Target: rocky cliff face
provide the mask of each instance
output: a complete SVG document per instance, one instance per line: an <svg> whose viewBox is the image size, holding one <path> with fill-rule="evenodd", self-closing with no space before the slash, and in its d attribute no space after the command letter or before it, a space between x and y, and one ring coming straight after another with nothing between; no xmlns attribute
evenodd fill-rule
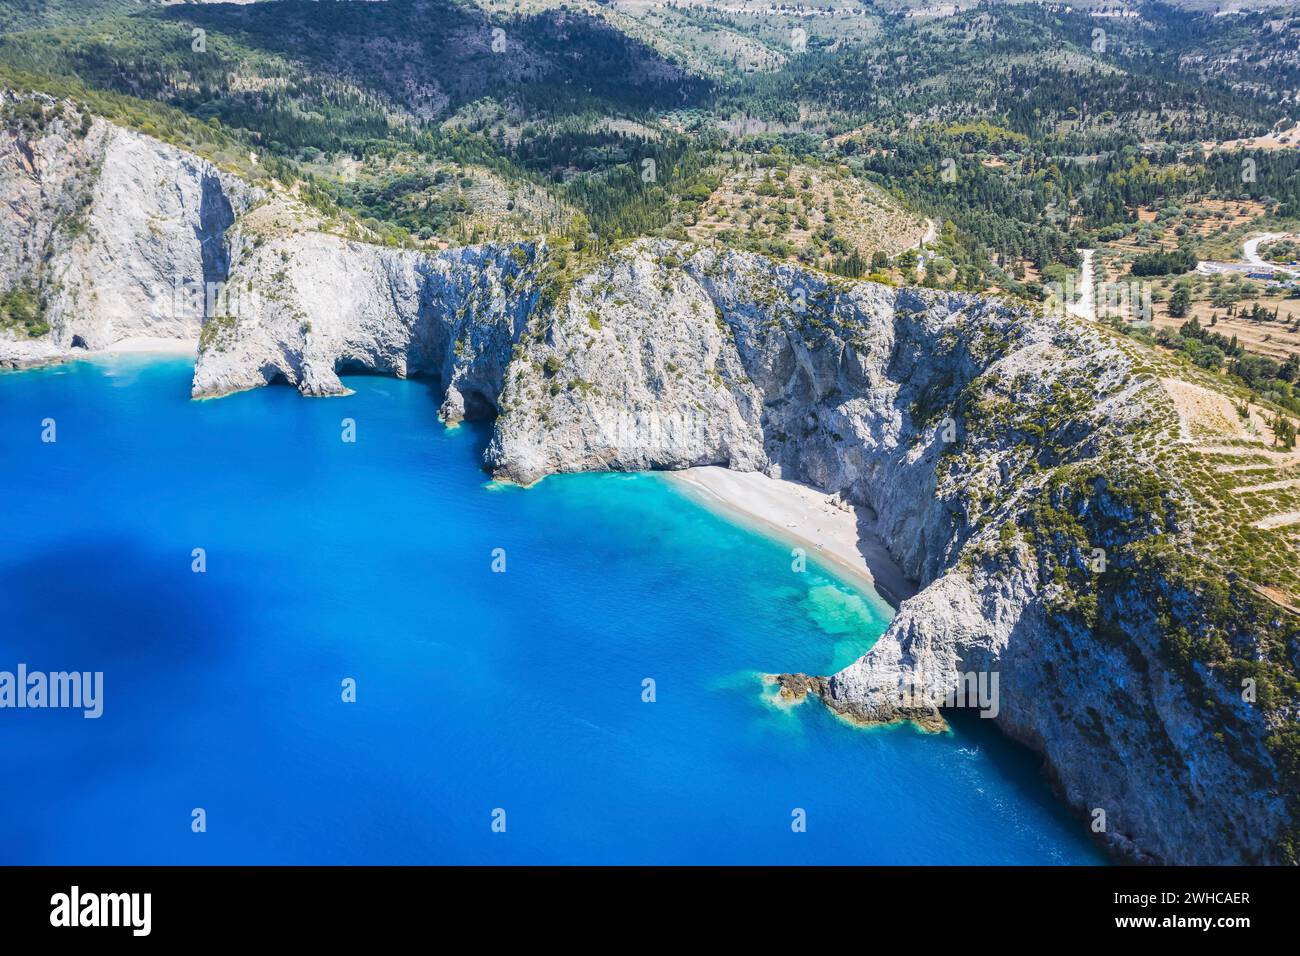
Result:
<svg viewBox="0 0 1300 956"><path fill-rule="evenodd" d="M56 119L39 140L10 138L0 168L7 286L38 281L47 291L50 332L34 340L0 339L0 351L102 344L126 334L191 334L198 325L159 308L153 285L171 287L177 273L224 282L226 295L205 306L193 391L201 398L284 380L311 396L340 394L343 370L437 374L445 419L497 416L486 464L500 477L527 484L554 472L722 465L800 480L851 501L920 587L869 653L839 674L784 679L788 693L814 692L839 713L863 721L913 720L936 727L961 704L981 706L1008 734L1040 752L1064 799L1116 850L1137 858L1189 863L1276 861L1292 853L1295 787L1275 756L1277 734L1294 735L1294 704L1244 701L1233 669L1187 650L1199 640L1229 644L1238 660L1300 656L1295 624L1235 589L1218 594L1184 544L1195 515L1165 453L1179 440L1178 416L1134 345L1074 319L1045 317L986 298L843 281L754 256L646 240L582 267L543 246L486 246L435 253L383 248L343 238L286 196L262 197L190 156L96 122L82 135Z"/></svg>
<svg viewBox="0 0 1300 956"><path fill-rule="evenodd" d="M858 505L906 571L922 585L869 654L842 672L808 684L836 711L863 721L913 720L936 727L953 706L983 707L1007 733L1041 752L1061 793L1115 850L1140 859L1216 863L1274 859L1290 823L1277 769L1266 745L1270 719L1218 680L1180 673L1165 647L1169 601L1196 602L1149 558L1149 549L1178 539L1180 491L1174 480L1148 486L1142 445L1177 433L1176 417L1154 377L1138 375L1131 351L1100 330L1069 319L1044 317L985 298L842 281L742 253L721 254L669 242L641 240L582 274L566 277L547 266L544 250L475 249L429 257L312 238L299 259L268 244L269 266L236 255L234 275L264 276L272 266L289 271L293 293L199 355L196 395L284 378L311 395L337 392L336 371L352 364L402 374L418 368L439 372L449 384L444 412L458 418L472 387L476 403L499 412L486 463L498 476L526 484L555 472L720 465L801 480Z"/></svg>
<svg viewBox="0 0 1300 956"><path fill-rule="evenodd" d="M862 507L902 567L922 585L869 654L816 686L829 707L866 722L912 719L933 727L946 704L983 708L1010 735L1041 752L1063 796L1115 850L1140 859L1214 863L1272 859L1289 822L1279 776L1266 746L1270 719L1218 680L1178 672L1166 648L1170 598L1206 629L1205 610L1143 551L1178 540L1181 496L1176 481L1150 482L1160 442L1173 440L1178 421L1156 380L1136 374L1132 352L1092 326L1035 315L978 297L842 282L744 254L719 254L662 243L640 243L583 278L511 366L488 459L498 473L525 483L554 471L663 468L712 463L804 481Z"/></svg>
<svg viewBox="0 0 1300 956"><path fill-rule="evenodd" d="M0 292L23 288L37 302L46 331L32 338L15 329L0 329L0 362L11 364L56 358L74 348L99 349L133 336L196 338L206 314L207 290L225 282L228 266L224 231L261 196L259 191L185 151L77 112L70 104L49 98L0 93L0 108L21 113L27 123L0 134Z"/></svg>
<svg viewBox="0 0 1300 956"><path fill-rule="evenodd" d="M211 397L280 380L296 386L306 396L345 394L337 372L360 368L403 376L419 373L436 374L446 390L442 411L445 420L493 416L511 353L537 303L539 250L529 245L472 247L431 254L375 246L319 231L319 220L294 203L274 200L244 217L230 235L232 284L227 310L206 325L192 389L196 397Z"/></svg>

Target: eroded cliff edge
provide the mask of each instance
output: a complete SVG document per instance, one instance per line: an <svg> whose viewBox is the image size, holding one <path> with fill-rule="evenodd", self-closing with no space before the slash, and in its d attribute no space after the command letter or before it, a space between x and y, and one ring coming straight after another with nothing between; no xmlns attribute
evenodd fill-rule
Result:
<svg viewBox="0 0 1300 956"><path fill-rule="evenodd" d="M1193 864L1289 859L1293 784L1278 762L1291 721L1297 634L1294 617L1185 551L1191 511L1170 451L1180 441L1178 415L1138 346L1074 319L1048 317L985 298L844 281L752 256L645 239L579 270L544 247L464 250L438 256L400 255L332 240L328 253L308 244L310 264L272 255L291 269L293 290L272 313L236 321L204 346L195 374L196 393L282 378L313 394L336 390L335 369L359 365L403 374L417 366L439 372L448 386L443 412L457 419L471 393L480 414L498 413L486 463L497 476L526 484L560 471L668 469L708 464L796 478L870 510L875 530L922 591L907 602L873 650L846 670L814 683L828 707L858 720L939 723L944 695L972 675L999 675L998 726L1041 753L1063 798L1090 822L1105 811L1104 841L1126 857ZM1242 675L1269 679L1282 693L1267 706L1242 698Z"/></svg>
<svg viewBox="0 0 1300 956"><path fill-rule="evenodd" d="M40 336L0 341L0 353L63 355L77 337L88 347L129 334L191 335L203 321L193 394L209 397L283 380L312 396L343 393L338 373L350 369L439 376L444 418L496 417L486 463L498 476L527 484L554 472L720 465L801 480L861 506L899 563L921 585L870 653L840 673L804 683L836 711L860 720L939 722L942 697L968 674L999 675L998 726L1041 754L1064 799L1089 822L1105 811L1104 839L1123 855L1182 863L1295 862L1297 670L1300 642L1294 616L1259 596L1248 577L1189 544L1200 516L1189 490L1179 418L1146 350L1097 327L972 296L847 282L757 257L644 239L600 260L539 244L428 251L379 247L332 233L321 216L285 195L268 196L172 147L94 122L71 132L74 116L50 126L65 150L14 140L0 179L13 211L3 230L12 266L5 283L44 282L51 328ZM192 320L159 302L179 275L215 276L234 293Z"/></svg>
<svg viewBox="0 0 1300 956"><path fill-rule="evenodd" d="M195 339L209 311L206 289L226 282L229 264L225 233L239 215L264 198L262 191L193 154L93 116L68 101L0 90L0 110L10 125L7 134L0 133L0 293L21 295L30 317L25 327L0 327L0 367L22 367L60 359L81 350L99 350L132 336Z"/></svg>

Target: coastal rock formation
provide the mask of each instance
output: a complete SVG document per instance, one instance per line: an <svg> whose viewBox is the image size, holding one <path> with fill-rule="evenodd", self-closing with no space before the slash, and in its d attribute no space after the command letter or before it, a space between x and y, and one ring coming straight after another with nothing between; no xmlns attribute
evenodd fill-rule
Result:
<svg viewBox="0 0 1300 956"><path fill-rule="evenodd" d="M575 275L556 273L536 249L513 270L499 251L473 250L403 268L401 283L382 269L384 288L408 291L367 300L419 302L431 274L472 263L486 301L469 305L455 282L438 294L456 304L429 325L415 305L329 329L329 347L315 352L300 338L256 325L219 355L205 347L194 379L199 393L217 367L227 385L265 379L268 366L299 384L328 381L343 361L402 374L418 354L424 368L452 372L444 412L460 407L454 333L424 334L459 313L490 316L488 337L470 350L481 394L499 413L486 461L497 476L526 484L555 472L721 465L804 481L866 509L897 561L921 585L870 653L838 674L798 684L847 717L873 722L907 719L936 728L952 705L989 703L964 689L996 687L996 722L1011 736L1041 752L1064 799L1091 819L1104 812L1103 840L1129 857L1190 863L1274 859L1291 820L1267 738L1271 719L1220 683L1181 669L1166 648L1167 601L1188 600L1172 577L1144 578L1151 546L1177 538L1178 484L1147 488L1134 448L1178 429L1164 392L1153 379L1135 374L1132 346L1073 319L1042 316L986 298L843 281L743 253L719 253L665 241L640 241ZM331 313L339 292L319 277L299 286L328 290L318 300L295 299L308 322ZM1110 576L1093 571L1097 548L1109 554Z"/></svg>
<svg viewBox="0 0 1300 956"><path fill-rule="evenodd" d="M906 719L936 728L953 705L979 707L1010 735L1041 752L1063 797L1081 813L1105 822L1099 836L1128 857L1185 862L1239 862L1280 858L1291 816L1268 739L1277 717L1244 701L1212 671L1181 663L1167 645L1172 613L1211 630L1223 626L1161 554L1179 539L1183 492L1173 479L1153 484L1139 447L1175 440L1177 419L1156 379L1137 374L1133 345L1071 318L1043 316L987 298L839 280L744 253L720 253L665 241L638 241L579 274L558 273L542 251L466 250L443 257L334 244L327 253L312 236L303 261L273 255L294 274L292 306L232 329L228 345L203 348L195 378L196 395L267 381L277 373L309 394L337 392L336 371L348 363L401 374L418 367L444 374L448 418L458 418L468 381L499 414L486 462L499 477L526 484L560 471L665 469L710 464L792 478L837 494L875 516L874 530L920 587L869 654L835 676L789 682L847 716L870 723ZM1273 622L1264 613L1232 640L1260 643ZM353 305L336 276L354 276L365 292Z"/></svg>
<svg viewBox="0 0 1300 956"><path fill-rule="evenodd" d="M40 96L0 93L0 109L19 112L25 125L0 138L0 293L21 292L30 302L32 317L27 328L0 328L0 364L18 366L52 360L74 348L102 349L121 339L143 336L197 339L210 297L207 290L225 281L228 269L224 231L259 198L261 192L188 152L82 113L70 103Z"/></svg>
<svg viewBox="0 0 1300 956"><path fill-rule="evenodd" d="M152 285L170 286L176 271L219 278L231 293L204 313L192 393L205 398L283 380L310 396L341 394L340 372L431 373L440 379L444 420L496 416L485 464L499 477L526 484L557 472L719 465L802 481L854 504L919 588L868 654L836 675L782 677L790 695L815 693L834 711L863 722L911 720L934 728L962 705L984 712L1010 736L1038 751L1062 796L1114 850L1133 858L1188 863L1272 862L1297 859L1295 676L1300 650L1296 619L1188 545L1202 520L1179 462L1180 420L1141 346L1074 318L1042 314L986 297L847 281L756 256L643 239L601 258L533 245L489 245L439 252L381 247L350 239L287 195L265 197L178 150L92 121L84 136L57 118L48 123L41 150L13 141L0 166L8 288L38 280L47 291L48 331L0 341L12 365L60 355L74 344L101 346L125 334L182 335L198 328L157 307ZM82 229L58 225L62 209L82 209ZM1259 683L1259 697L1243 695L1245 681Z"/></svg>
<svg viewBox="0 0 1300 956"><path fill-rule="evenodd" d="M281 380L295 386L306 396L346 394L337 372L356 368L404 376L420 373L436 374L446 388L442 411L446 421L493 416L513 347L537 303L536 261L540 251L529 245L467 247L434 254L380 247L320 231L320 218L297 204L276 199L244 216L229 237L232 275L231 308L205 325L193 385L195 397L212 397Z"/></svg>
<svg viewBox="0 0 1300 956"><path fill-rule="evenodd" d="M1067 802L1105 824L1099 835L1114 848L1137 859L1215 862L1269 859L1288 828L1289 813L1273 757L1265 743L1273 720L1203 668L1178 662L1167 633L1184 614L1202 629L1237 628L1227 639L1259 648L1278 616L1264 608L1252 622L1226 625L1192 597L1193 584L1155 551L1177 547L1184 495L1173 475L1153 481L1159 447L1177 437L1177 415L1153 377L1138 375L1132 345L1070 318L1042 316L980 297L844 282L752 256L643 241L583 276L511 367L488 460L498 474L525 483L556 471L724 465L802 481L870 509L877 533L920 587L867 656L815 686L830 708L868 723L908 718L935 727L945 705L980 706L1010 735L1040 751ZM970 687L986 690L993 681L999 701L990 709Z"/></svg>

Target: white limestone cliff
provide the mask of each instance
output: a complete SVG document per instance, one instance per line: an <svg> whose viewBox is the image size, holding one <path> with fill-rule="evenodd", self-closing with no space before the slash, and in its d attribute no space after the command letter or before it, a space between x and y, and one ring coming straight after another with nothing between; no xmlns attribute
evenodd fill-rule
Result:
<svg viewBox="0 0 1300 956"><path fill-rule="evenodd" d="M789 683L814 690L833 710L858 720L942 723L942 699L969 674L999 675L998 726L1039 753L1064 800L1084 818L1105 809L1107 844L1134 858L1190 863L1273 861L1294 826L1266 740L1276 725L1209 673L1188 675L1171 664L1163 642L1171 620L1194 628L1202 609L1171 577L1119 559L1099 611L1079 542L1051 524L1056 519L1119 556L1179 535L1176 479L1146 492L1136 435L1170 416L1167 397L1103 331L1068 317L1047 317L988 298L845 281L755 256L645 239L580 268L544 246L482 246L434 253L376 246L335 235L318 216L284 196L268 197L173 147L93 121L83 135L72 117L51 120L42 135L0 143L0 286L41 282L50 330L33 340L7 330L0 339L0 364L29 364L133 335L190 336L199 322L160 304L178 277L220 280L230 293L212 309L205 305L192 393L207 398L282 380L309 396L340 395L346 370L438 376L445 421L496 417L486 463L499 477L527 484L554 472L722 465L800 480L852 503L919 587L869 653L839 673ZM916 684L929 696L899 694Z"/></svg>
<svg viewBox="0 0 1300 956"><path fill-rule="evenodd" d="M47 333L30 340L18 330L0 328L0 365L18 366L59 359L75 349L103 349L121 340L140 336L197 339L205 314L206 286L224 282L228 265L224 233L238 214L258 200L261 192L188 152L96 118L84 118L71 103L40 96L0 92L0 107L39 110L41 128L0 135L0 293L22 286L40 300Z"/></svg>
<svg viewBox="0 0 1300 956"><path fill-rule="evenodd" d="M203 349L195 375L196 394L283 377L308 394L337 391L336 370L353 365L404 374L416 366L451 375L444 411L458 418L465 352L484 403L499 413L486 461L497 476L526 484L560 471L666 469L713 464L800 480L858 505L908 574L922 585L868 655L816 685L827 705L858 720L940 723L943 701L970 673L999 677L999 727L1040 752L1059 791L1080 814L1107 811L1106 843L1132 858L1211 863L1268 859L1290 823L1282 794L1259 783L1275 777L1263 716L1219 690L1216 713L1165 662L1151 594L1133 590L1122 646L1114 646L1061 610L1066 587L1036 564L1052 542L1026 543L1033 524L1005 539L1051 491L1047 465L1090 463L1125 447L1125 435L1169 412L1164 393L1133 373L1130 356L1098 331L1072 319L1045 317L986 298L843 281L742 253L719 253L665 241L639 240L576 277L544 279L544 252L517 263L483 248L435 257L332 245L327 253L311 238L301 259L272 256L293 274L291 301L271 319L239 324L225 350ZM1116 491L1083 517L1096 536L1157 533L1162 517L1119 505L1124 477L1115 472ZM1027 442L1016 415L1039 421L1065 394L1074 396L1040 439L1053 447L1051 461ZM977 426L979 408L1003 405L1015 410L998 428ZM552 308L537 306L539 286L552 289ZM1238 729L1225 737L1222 713L1228 713ZM296 334L297 320L313 323L311 335ZM916 686L928 696L900 695L900 688ZM1061 563L1079 562L1062 544ZM486 322L486 339L468 332ZM355 305L342 289L361 289ZM446 324L463 313L469 325Z"/></svg>
<svg viewBox="0 0 1300 956"><path fill-rule="evenodd" d="M272 200L245 216L231 233L231 308L205 326L193 387L195 397L211 397L278 381L295 385L304 395L325 396L345 393L337 372L354 367L402 376L420 373L436 374L445 385L443 419L453 422L470 415L493 415L513 346L536 304L535 262L539 250L529 245L468 247L434 254L380 247L320 231L317 218L291 201Z"/></svg>

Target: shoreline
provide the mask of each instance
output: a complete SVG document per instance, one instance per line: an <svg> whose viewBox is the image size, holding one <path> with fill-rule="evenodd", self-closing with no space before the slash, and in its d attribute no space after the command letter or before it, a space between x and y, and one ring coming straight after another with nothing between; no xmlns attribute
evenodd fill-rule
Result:
<svg viewBox="0 0 1300 956"><path fill-rule="evenodd" d="M185 357L197 359L198 339L189 339L139 336L121 339L102 349L69 348L61 351L47 340L0 340L0 371L24 371L57 366L68 362L126 355L152 355Z"/></svg>
<svg viewBox="0 0 1300 956"><path fill-rule="evenodd" d="M197 356L198 348L198 339L185 339L138 336L125 338L113 343L102 349L84 351L85 356L128 354L157 354ZM77 351L73 351L70 357L77 357Z"/></svg>
<svg viewBox="0 0 1300 956"><path fill-rule="evenodd" d="M690 491L695 499L770 536L805 546L809 555L865 584L896 610L901 602L918 591L876 536L859 537L857 509L832 503L832 496L795 482L771 478L759 472L739 472L716 466L702 466L664 473L670 480Z"/></svg>

